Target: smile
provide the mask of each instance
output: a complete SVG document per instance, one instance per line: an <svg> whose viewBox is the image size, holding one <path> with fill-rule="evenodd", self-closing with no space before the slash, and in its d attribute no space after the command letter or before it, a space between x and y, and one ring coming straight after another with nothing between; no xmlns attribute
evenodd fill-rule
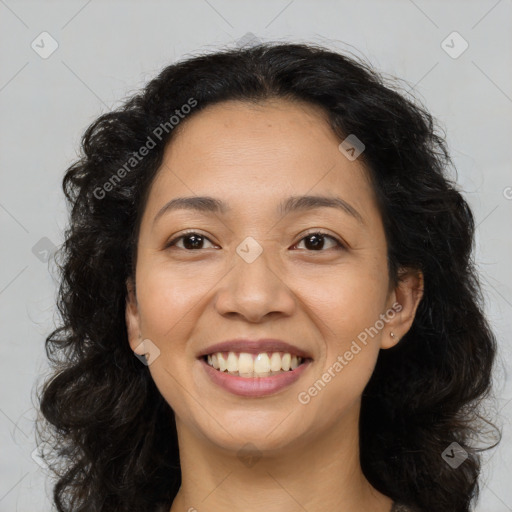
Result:
<svg viewBox="0 0 512 512"><path fill-rule="evenodd" d="M255 354L244 352L239 353L235 352L218 352L204 356L207 364L219 371L246 378L258 378L271 376L294 370L303 363L304 359L302 357L282 352L263 352Z"/></svg>
<svg viewBox="0 0 512 512"><path fill-rule="evenodd" d="M313 360L288 353L280 352L263 352L255 354L244 352L217 352L203 356L200 360L212 381L226 390L236 395L250 397L260 397L272 394L290 385L298 379Z"/></svg>

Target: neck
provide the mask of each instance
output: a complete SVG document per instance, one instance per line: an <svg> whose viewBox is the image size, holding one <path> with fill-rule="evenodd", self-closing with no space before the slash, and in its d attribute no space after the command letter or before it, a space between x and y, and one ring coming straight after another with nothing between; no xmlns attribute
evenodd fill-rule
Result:
<svg viewBox="0 0 512 512"><path fill-rule="evenodd" d="M393 501L372 487L362 473L359 458L359 436L358 431L359 403L337 423L332 425L324 432L309 433L308 438L300 439L278 449L258 450L252 460L244 451L228 451L213 444L210 440L199 437L177 419L176 423L179 441L182 484L169 512L201 511L216 512L241 512L249 509L253 512L294 512L301 509L310 512L323 512L330 509L339 512L390 512ZM262 441L253 443L263 447Z"/></svg>

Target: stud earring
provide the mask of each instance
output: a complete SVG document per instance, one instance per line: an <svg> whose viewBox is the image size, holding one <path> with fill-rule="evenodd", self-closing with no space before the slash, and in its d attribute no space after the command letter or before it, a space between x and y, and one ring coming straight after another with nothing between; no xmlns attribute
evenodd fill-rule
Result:
<svg viewBox="0 0 512 512"><path fill-rule="evenodd" d="M392 332L390 332L390 335L393 339L395 336L396 335Z"/></svg>

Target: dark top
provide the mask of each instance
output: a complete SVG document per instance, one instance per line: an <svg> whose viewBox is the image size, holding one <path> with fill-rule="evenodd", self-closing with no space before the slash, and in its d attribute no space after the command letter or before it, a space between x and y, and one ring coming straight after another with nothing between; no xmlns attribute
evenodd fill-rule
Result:
<svg viewBox="0 0 512 512"><path fill-rule="evenodd" d="M411 508L401 503L394 501L391 509L390 512L414 512L414 509Z"/></svg>
<svg viewBox="0 0 512 512"><path fill-rule="evenodd" d="M395 501L392 505L390 512L414 512L414 510L410 508L405 505ZM161 508L157 509L157 511L155 512L167 512L168 508L167 508L163 506Z"/></svg>

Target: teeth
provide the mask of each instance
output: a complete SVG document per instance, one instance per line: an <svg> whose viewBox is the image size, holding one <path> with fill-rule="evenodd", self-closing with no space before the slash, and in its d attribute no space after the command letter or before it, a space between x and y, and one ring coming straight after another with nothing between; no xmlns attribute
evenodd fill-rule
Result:
<svg viewBox="0 0 512 512"><path fill-rule="evenodd" d="M224 353L218 352L207 356L207 363L211 366L220 371L247 377L263 377L296 369L303 362L303 358L289 353L276 352L268 353L264 352L257 354L228 352L230 353Z"/></svg>
<svg viewBox="0 0 512 512"><path fill-rule="evenodd" d="M218 364L218 366L213 365L216 369L220 369L220 371L226 371L227 369L227 365L226 360L221 352L216 355L217 356Z"/></svg>
<svg viewBox="0 0 512 512"><path fill-rule="evenodd" d="M280 371L281 369L281 357L279 353L272 353L272 355L270 359L270 370L274 372Z"/></svg>
<svg viewBox="0 0 512 512"><path fill-rule="evenodd" d="M252 358L251 354L246 353L242 353L239 355L238 362L238 371L242 374L253 372L254 370L253 358Z"/></svg>
<svg viewBox="0 0 512 512"><path fill-rule="evenodd" d="M229 352L227 360L227 369L229 372L233 372L238 371L238 359L234 352Z"/></svg>
<svg viewBox="0 0 512 512"><path fill-rule="evenodd" d="M253 371L257 373L266 373L270 372L270 360L267 354L265 353L261 353L259 354L258 354L254 362L254 369Z"/></svg>

